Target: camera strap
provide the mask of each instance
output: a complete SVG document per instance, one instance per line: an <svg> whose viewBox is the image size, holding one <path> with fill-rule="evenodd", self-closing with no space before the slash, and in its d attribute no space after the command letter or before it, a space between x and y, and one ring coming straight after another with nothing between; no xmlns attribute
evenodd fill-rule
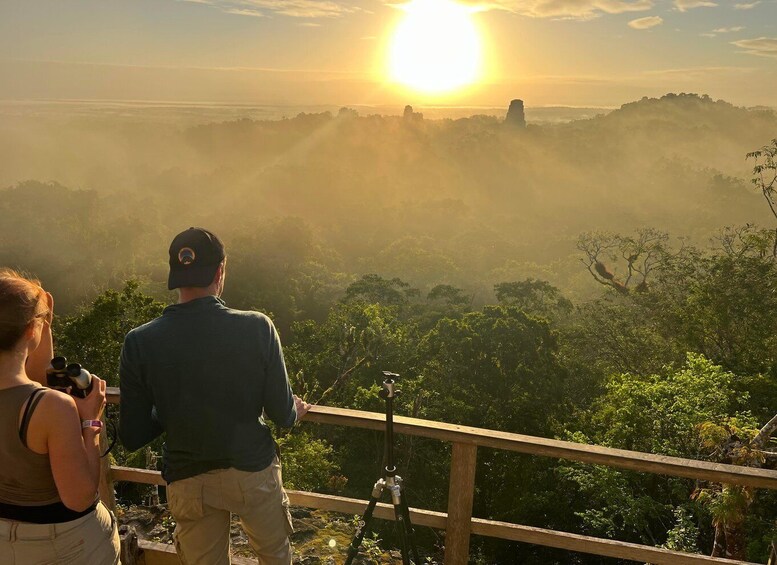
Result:
<svg viewBox="0 0 777 565"><path fill-rule="evenodd" d="M24 447L27 447L27 433L31 417L37 405L43 396L43 392L47 389L43 388L36 388L29 397L23 414L19 431L19 436Z"/></svg>
<svg viewBox="0 0 777 565"><path fill-rule="evenodd" d="M106 416L106 421L109 428L111 429L113 438L104 453L101 454L100 457L103 458L107 456L111 451L117 442L118 436L116 425L114 420Z"/></svg>

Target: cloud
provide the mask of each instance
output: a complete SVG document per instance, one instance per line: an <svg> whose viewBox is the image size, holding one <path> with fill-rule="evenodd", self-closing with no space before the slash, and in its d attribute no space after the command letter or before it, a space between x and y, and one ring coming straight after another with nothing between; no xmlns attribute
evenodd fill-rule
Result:
<svg viewBox="0 0 777 565"><path fill-rule="evenodd" d="M257 17L273 15L280 15L298 18L334 18L362 10L360 8L331 0L180 0L188 3L207 4L230 14Z"/></svg>
<svg viewBox="0 0 777 565"><path fill-rule="evenodd" d="M604 14L615 14L644 11L651 9L654 5L653 0L496 0L489 3L477 5L479 9L486 10L500 9L531 17L542 18L589 20Z"/></svg>
<svg viewBox="0 0 777 565"><path fill-rule="evenodd" d="M740 32L746 28L743 26L738 26L734 27L727 27L729 28L724 27L715 29L710 32L703 33L699 34L704 37L708 37L713 38L720 34L733 33Z"/></svg>
<svg viewBox="0 0 777 565"><path fill-rule="evenodd" d="M759 1L761 0L755 0L755 1L747 3L738 3L734 5L734 9L741 10L748 10L753 8L762 2Z"/></svg>
<svg viewBox="0 0 777 565"><path fill-rule="evenodd" d="M537 18L588 20L607 14L616 14L645 11L654 7L655 0L466 0L476 11L502 10ZM282 15L290 17L318 19L323 18L337 18L351 13L368 11L351 3L354 0L177 0L184 2L209 5L231 14L259 17L273 15ZM404 0L399 3L394 0L382 0L388 5L398 7L410 0ZM674 0L677 2L690 0ZM706 0L693 0L697 2Z"/></svg>
<svg viewBox="0 0 777 565"><path fill-rule="evenodd" d="M703 7L716 7L718 3L708 0L674 0L674 3L677 10L681 12L685 12L692 9Z"/></svg>
<svg viewBox="0 0 777 565"><path fill-rule="evenodd" d="M298 25L304 27L321 27L321 25L320 23L308 22L303 22L298 24Z"/></svg>
<svg viewBox="0 0 777 565"><path fill-rule="evenodd" d="M777 58L777 38L760 37L758 38L741 40L730 42L734 45L744 50L743 53L759 56Z"/></svg>
<svg viewBox="0 0 777 565"><path fill-rule="evenodd" d="M738 26L734 27L730 27L726 28L725 27L712 30L712 33L717 34L732 33L741 31L745 29L745 27L743 26Z"/></svg>
<svg viewBox="0 0 777 565"><path fill-rule="evenodd" d="M750 74L758 70L753 67L744 67L740 66L736 67L726 66L702 66L700 67L689 67L642 71L641 75L648 77L653 77L662 79L673 80L678 78L691 80L705 78L712 78L716 79L738 77Z"/></svg>
<svg viewBox="0 0 777 565"><path fill-rule="evenodd" d="M662 24L664 20L659 16L650 16L636 19L628 22L628 26L634 29L643 30L651 28Z"/></svg>
<svg viewBox="0 0 777 565"><path fill-rule="evenodd" d="M235 15L242 15L254 17L265 17L265 14L259 11L251 9L231 8L226 8L223 10L227 13ZM204 3L202 2L198 0L198 3Z"/></svg>

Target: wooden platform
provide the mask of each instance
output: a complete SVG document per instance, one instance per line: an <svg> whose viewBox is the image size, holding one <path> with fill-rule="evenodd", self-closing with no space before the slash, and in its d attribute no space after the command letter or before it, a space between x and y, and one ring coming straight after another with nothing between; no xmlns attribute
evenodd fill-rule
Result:
<svg viewBox="0 0 777 565"><path fill-rule="evenodd" d="M453 444L447 513L411 508L411 517L414 524L445 530L445 565L465 565L469 559L470 535L480 535L573 551L660 565L679 565L724 564L753 565L746 562L678 552L655 547L472 517L472 509L478 446L658 474L777 490L777 471L730 465L609 448L418 419L394 416L394 432L436 439ZM380 430L384 428L385 415L381 414L322 406L313 406L306 417L305 422ZM289 491L290 504L352 515L362 514L368 501L301 491ZM161 485L165 484L159 472L121 467L105 467L101 493L108 504L113 500L113 481L125 481ZM148 565L156 563L178 563L171 546L144 545ZM393 508L381 503L374 513L377 518L393 519ZM109 388L108 401L116 404L120 401L118 389ZM769 565L777 565L777 557L773 557Z"/></svg>

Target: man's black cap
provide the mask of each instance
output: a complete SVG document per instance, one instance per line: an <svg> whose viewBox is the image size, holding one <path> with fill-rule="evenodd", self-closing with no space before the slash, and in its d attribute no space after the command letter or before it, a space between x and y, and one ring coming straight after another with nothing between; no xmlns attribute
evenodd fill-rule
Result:
<svg viewBox="0 0 777 565"><path fill-rule="evenodd" d="M212 283L218 266L225 259L225 252L224 245L215 234L202 228L192 227L180 233L173 239L169 251L169 260L170 270L168 282L168 290L184 287L207 287Z"/></svg>

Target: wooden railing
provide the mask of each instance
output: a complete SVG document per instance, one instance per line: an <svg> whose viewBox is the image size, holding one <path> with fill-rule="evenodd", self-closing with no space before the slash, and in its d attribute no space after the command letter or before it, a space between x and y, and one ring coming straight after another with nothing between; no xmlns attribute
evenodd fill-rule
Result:
<svg viewBox="0 0 777 565"><path fill-rule="evenodd" d="M595 446L405 417L394 416L394 432L453 443L447 513L411 508L412 522L416 525L445 530L445 565L462 565L468 563L470 535L475 534L573 551L660 565L741 564L746 562L678 552L656 547L623 542L472 517L473 500L478 446L626 469L701 480L777 490L777 471L744 467ZM315 405L304 419L309 422L377 430L384 430L385 418L383 414ZM352 514L362 514L368 501L300 491L288 491L292 505ZM112 503L114 480L161 485L165 484L158 471L113 466L105 469L101 493ZM393 520L393 507L380 503L374 516ZM108 402L119 404L119 389L109 388Z"/></svg>

